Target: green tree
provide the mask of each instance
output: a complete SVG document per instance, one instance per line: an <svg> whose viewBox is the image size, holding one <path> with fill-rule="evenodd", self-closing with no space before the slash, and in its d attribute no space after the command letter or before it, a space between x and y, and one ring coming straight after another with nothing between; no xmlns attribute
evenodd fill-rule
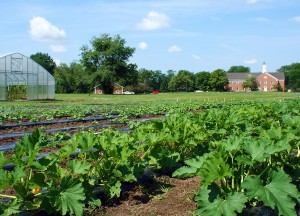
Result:
<svg viewBox="0 0 300 216"><path fill-rule="evenodd" d="M132 82L137 78L133 75L137 75L136 71L137 67L136 64L132 64L128 63L129 59L135 51L135 49L125 45L126 41L119 36L112 37L107 34L104 34L99 37L93 37L91 41L91 49L89 46L85 45L81 47L81 62L90 75L93 77L93 85L101 84L104 90L109 93L113 93L113 83L116 82L122 81L127 83ZM130 76L132 80L127 80Z"/></svg>
<svg viewBox="0 0 300 216"><path fill-rule="evenodd" d="M169 70L165 73L167 74L162 74L162 80L160 86L160 92L167 92L172 91L169 88L169 84L172 78L174 77L176 72L172 70ZM173 89L172 90L173 92Z"/></svg>
<svg viewBox="0 0 300 216"><path fill-rule="evenodd" d="M35 54L32 54L30 57L30 58L39 64L44 68L51 74L53 75L56 67L57 66L53 59L52 59L48 53L43 53L39 52Z"/></svg>
<svg viewBox="0 0 300 216"><path fill-rule="evenodd" d="M241 66L231 66L229 70L226 72L231 73L248 73L250 72L250 68L248 67L243 66L239 65Z"/></svg>
<svg viewBox="0 0 300 216"><path fill-rule="evenodd" d="M282 92L283 91L282 87L279 82L279 81L273 86L273 90L274 89L279 92Z"/></svg>
<svg viewBox="0 0 300 216"><path fill-rule="evenodd" d="M59 93L88 93L92 91L93 89L92 81L88 73L86 72L81 64L74 62L72 62L69 67L67 64L63 64L59 66L55 69L54 77L56 81L56 92Z"/></svg>
<svg viewBox="0 0 300 216"><path fill-rule="evenodd" d="M211 74L209 82L211 89L211 90L216 91L222 91L226 90L223 88L228 85L229 82L227 76L226 72L222 69L218 69L214 71Z"/></svg>
<svg viewBox="0 0 300 216"><path fill-rule="evenodd" d="M300 63L291 63L293 64L283 66L276 71L279 72L283 72L285 76L285 84L287 89L290 89L294 91L300 91Z"/></svg>
<svg viewBox="0 0 300 216"><path fill-rule="evenodd" d="M143 68L139 70L139 76L138 74L139 82L139 83L143 83L151 89L154 90L159 90L162 80L163 74L158 70L154 71L152 70L148 70Z"/></svg>
<svg viewBox="0 0 300 216"><path fill-rule="evenodd" d="M210 88L210 80L209 82L211 74L208 72L202 71L204 72L199 72L195 74L195 88L200 89L206 91L208 91Z"/></svg>
<svg viewBox="0 0 300 216"><path fill-rule="evenodd" d="M194 75L193 73L186 70L181 70L170 80L169 85L169 90L172 91L193 91L194 89Z"/></svg>
<svg viewBox="0 0 300 216"><path fill-rule="evenodd" d="M251 91L257 91L258 89L258 84L256 80L256 77L250 77L246 79L244 83L243 81L242 87L246 89L246 88L250 88Z"/></svg>

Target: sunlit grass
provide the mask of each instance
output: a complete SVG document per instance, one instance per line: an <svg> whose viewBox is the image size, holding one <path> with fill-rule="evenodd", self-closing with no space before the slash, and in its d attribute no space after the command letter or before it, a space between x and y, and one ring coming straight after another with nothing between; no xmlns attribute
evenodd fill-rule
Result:
<svg viewBox="0 0 300 216"><path fill-rule="evenodd" d="M202 102L213 101L222 101L226 102L231 101L248 101L271 100L279 100L289 98L298 98L299 94L295 93L279 92L245 92L241 93L229 92L202 92L198 93L194 92L181 92L179 93L171 93L149 94L121 95L106 95L84 94L56 94L55 100L43 101L22 101L0 102L1 105L21 105L19 104L28 105L59 104L63 103L90 104L121 104L144 103L149 103L172 102L194 102L198 101Z"/></svg>

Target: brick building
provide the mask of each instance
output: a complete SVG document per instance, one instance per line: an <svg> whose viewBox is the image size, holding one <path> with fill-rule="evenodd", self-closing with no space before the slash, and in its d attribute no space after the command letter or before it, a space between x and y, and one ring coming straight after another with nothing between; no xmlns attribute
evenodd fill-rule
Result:
<svg viewBox="0 0 300 216"><path fill-rule="evenodd" d="M281 89L284 90L285 88L285 78L284 73L278 72L267 72L266 64L264 63L262 67L262 72L254 73L227 73L227 77L229 82L228 86L225 88L229 91L237 92L250 91L250 89L246 89L242 86L246 79L253 77L255 77L258 85L258 91L262 91L266 92L275 91L277 90L276 85L280 85Z"/></svg>
<svg viewBox="0 0 300 216"><path fill-rule="evenodd" d="M118 84L119 83L114 83L113 90L113 94L123 94L124 92L124 87ZM94 94L106 94L106 93L101 86L102 85L98 85L94 87Z"/></svg>

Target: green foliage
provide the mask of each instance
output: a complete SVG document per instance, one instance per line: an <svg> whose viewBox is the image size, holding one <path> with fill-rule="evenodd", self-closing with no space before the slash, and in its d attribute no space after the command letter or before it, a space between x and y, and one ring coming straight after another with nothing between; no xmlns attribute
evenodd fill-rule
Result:
<svg viewBox="0 0 300 216"><path fill-rule="evenodd" d="M145 91L159 90L164 76L161 71L157 71L149 70L143 68L138 71L138 80L139 84L144 84L145 86ZM139 92L141 92L140 90Z"/></svg>
<svg viewBox="0 0 300 216"><path fill-rule="evenodd" d="M194 75L193 73L186 70L181 70L170 80L169 85L169 87L168 87L170 91L193 91L194 89Z"/></svg>
<svg viewBox="0 0 300 216"><path fill-rule="evenodd" d="M258 84L255 77L249 77L251 78L247 78L245 81L244 83L243 81L242 87L246 89L248 89L248 88L252 91L257 91L258 89Z"/></svg>
<svg viewBox="0 0 300 216"><path fill-rule="evenodd" d="M252 107L238 107L232 108L227 112L224 110L215 111L216 118L210 118L211 124L208 120L209 115L206 116L205 128L216 131L223 135L218 137L211 133L216 139L208 144L209 153L185 161L187 166L182 167L174 172L172 176L179 177L201 176L201 189L196 198L198 205L197 214L214 215L234 215L238 212L241 212L245 206L249 206L256 205L260 206L265 205L277 210L282 215L296 215L295 206L299 201L300 194L295 185L300 180L295 174L299 172L298 157L291 157L299 152L299 132L291 131L289 125L296 122L287 122L287 117L282 113L289 113L293 106L291 103L289 106L265 105L262 106L257 104ZM227 121L222 119L223 115L227 117ZM209 114L215 113L210 111ZM223 132L223 128L227 128ZM210 133L208 129L206 133ZM218 209L217 213L214 212Z"/></svg>
<svg viewBox="0 0 300 216"><path fill-rule="evenodd" d="M54 71L56 67L56 64L52 58L48 53L43 53L39 52L35 54L33 54L29 57L44 68L52 75L54 74Z"/></svg>
<svg viewBox="0 0 300 216"><path fill-rule="evenodd" d="M225 215L228 216L234 216L238 214L236 213L241 213L242 211L245 207L245 203L247 202L247 198L244 193L239 192L235 192L229 193L226 195L224 199L220 197L220 195L217 187L211 186L207 187L205 187L201 189L195 199L197 201L199 208L194 212L198 215L219 216Z"/></svg>
<svg viewBox="0 0 300 216"><path fill-rule="evenodd" d="M0 214L3 216L10 216L14 214L20 213L21 212L20 207L20 203L18 203L17 199L12 199L6 204L2 204L4 203L0 202Z"/></svg>
<svg viewBox="0 0 300 216"><path fill-rule="evenodd" d="M93 91L93 87L92 80L87 72L83 67L81 64L74 62L69 65L69 66L65 64L61 64L61 65L55 68L54 79L55 77L56 83L56 92L59 93L89 93Z"/></svg>
<svg viewBox="0 0 300 216"><path fill-rule="evenodd" d="M295 91L300 91L300 63L291 63L293 64L283 66L278 69L277 72L283 72L285 76L285 80L286 88Z"/></svg>
<svg viewBox="0 0 300 216"><path fill-rule="evenodd" d="M211 90L216 91L224 91L224 87L228 85L228 81L227 76L225 71L221 69L217 69L211 73L209 82Z"/></svg>
<svg viewBox="0 0 300 216"><path fill-rule="evenodd" d="M241 66L231 66L227 72L228 73L250 73L250 68L248 67L243 66L239 65Z"/></svg>
<svg viewBox="0 0 300 216"><path fill-rule="evenodd" d="M8 87L7 93L8 95L8 100L15 100L26 99L27 91L26 93L27 87L26 85L11 85L9 86Z"/></svg>
<svg viewBox="0 0 300 216"><path fill-rule="evenodd" d="M210 84L210 75L212 75L208 72L202 71L204 72L199 72L195 74L195 88L198 89L205 91L209 91L207 90L211 89Z"/></svg>
<svg viewBox="0 0 300 216"><path fill-rule="evenodd" d="M124 106L118 110L122 116L142 115L146 113L168 113L165 118L146 122L141 122L131 125L132 131L128 133L106 129L96 134L92 132L81 132L76 134L70 139L66 140L58 138L61 148L55 152L41 158L36 157L42 148L47 147L51 144L50 140L39 130L34 131L31 135L23 137L16 147L11 158L7 158L4 154L0 152L0 165L11 163L15 164L15 169L11 171L0 170L0 191L11 185L18 195L11 197L14 201L6 205L0 204L0 212L4 215L21 209L32 210L42 209L50 213L82 215L86 204L94 208L102 204L93 192L99 188L109 198L120 196L122 185L126 182L135 182L142 176L146 169L158 169L169 172L177 169L183 161L187 164L173 173L173 177L180 177L201 176L201 189L197 194L196 199L198 206L196 213L202 215L234 215L251 206L269 206L284 215L295 215L294 207L299 204L299 191L295 185L299 185L300 156L299 99L281 102L216 103L179 103L160 105L149 105L129 107ZM84 111L74 106L74 112L90 113L94 109L89 109ZM203 112L192 113L187 111L205 109ZM110 113L112 107L107 107ZM1 197L8 197L4 193Z"/></svg>
<svg viewBox="0 0 300 216"><path fill-rule="evenodd" d="M268 177L266 183L258 176L247 176L245 180L241 186L246 190L246 194L248 197L248 199L255 199L261 201L266 205L274 209L275 208L278 210L280 215L286 215L290 216L294 215L296 216L295 207L295 203L293 199L299 200L300 194L295 185L291 184L291 179L284 171L280 170L271 170Z"/></svg>
<svg viewBox="0 0 300 216"><path fill-rule="evenodd" d="M49 199L49 203L54 207L56 211L59 211L62 215L66 215L67 211L68 212L77 216L81 216L83 212L85 196L81 182L77 180L72 179L72 177L63 177L61 182L60 187L55 190L53 190L48 193Z"/></svg>
<svg viewBox="0 0 300 216"><path fill-rule="evenodd" d="M106 92L112 93L112 89L110 87L115 82L123 81L125 83L133 83L137 79L131 74L137 74L136 71L137 66L134 64L128 64L129 59L134 53L135 49L130 47L125 46L126 41L119 36L112 37L107 34L104 34L99 37L93 37L91 41L91 49L86 45L81 47L81 62L89 73L93 78L93 85L101 84ZM128 80L129 76L132 80Z"/></svg>

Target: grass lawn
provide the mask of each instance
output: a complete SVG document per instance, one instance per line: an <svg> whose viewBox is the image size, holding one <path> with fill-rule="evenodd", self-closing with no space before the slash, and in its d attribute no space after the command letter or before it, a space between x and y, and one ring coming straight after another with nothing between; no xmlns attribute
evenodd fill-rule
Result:
<svg viewBox="0 0 300 216"><path fill-rule="evenodd" d="M89 104L121 104L144 103L149 103L172 102L193 102L200 101L198 102L209 101L232 101L273 100L279 100L289 98L299 98L300 94L296 93L278 92L245 92L241 93L229 92L198 92L200 93L192 92L182 92L178 93L161 93L156 95L152 94L119 95L105 95L83 94L56 94L54 101L13 101L7 102L1 101L0 105L39 105L46 104L48 105L53 103L58 104L64 103Z"/></svg>
<svg viewBox="0 0 300 216"><path fill-rule="evenodd" d="M183 92L179 93L161 93L156 95L152 94L121 95L98 95L90 94L92 95L84 94L56 94L56 100L63 102L75 102L103 104L134 103L160 102L179 102L202 101L231 101L233 100L238 101L261 100L270 99L279 100L285 98L295 98L300 96L299 94L295 93L269 92L271 93L259 92L247 92L243 93L227 92L201 92L197 93L193 92Z"/></svg>

